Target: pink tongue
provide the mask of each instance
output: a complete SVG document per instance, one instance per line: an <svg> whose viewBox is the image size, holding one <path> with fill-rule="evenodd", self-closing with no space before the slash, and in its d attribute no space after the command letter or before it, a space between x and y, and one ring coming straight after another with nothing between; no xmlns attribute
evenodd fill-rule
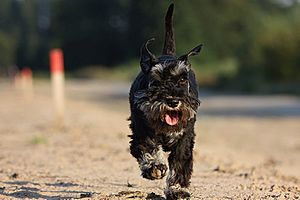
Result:
<svg viewBox="0 0 300 200"><path fill-rule="evenodd" d="M172 126L177 124L178 122L178 116L177 115L173 116L171 116L167 114L165 116L165 120L167 124Z"/></svg>

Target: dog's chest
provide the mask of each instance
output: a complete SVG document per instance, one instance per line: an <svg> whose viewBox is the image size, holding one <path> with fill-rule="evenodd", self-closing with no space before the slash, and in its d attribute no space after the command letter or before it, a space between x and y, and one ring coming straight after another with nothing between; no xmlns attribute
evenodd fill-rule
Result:
<svg viewBox="0 0 300 200"><path fill-rule="evenodd" d="M177 142L179 138L180 139L184 134L184 129L182 129L182 130L174 132L164 133L163 135L163 139L162 141L164 146L170 146Z"/></svg>

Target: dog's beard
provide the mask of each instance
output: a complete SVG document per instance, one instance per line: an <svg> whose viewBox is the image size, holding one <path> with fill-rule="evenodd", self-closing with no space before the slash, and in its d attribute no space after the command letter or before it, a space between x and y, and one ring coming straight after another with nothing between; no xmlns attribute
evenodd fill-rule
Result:
<svg viewBox="0 0 300 200"><path fill-rule="evenodd" d="M152 99L148 96L146 91L141 91L135 94L135 103L139 109L143 112L148 122L151 127L160 131L179 131L186 126L188 121L193 118L196 114L199 103L198 99L195 99L191 97L187 97L184 99L180 100L178 106L174 108L170 107L165 103L161 101Z"/></svg>

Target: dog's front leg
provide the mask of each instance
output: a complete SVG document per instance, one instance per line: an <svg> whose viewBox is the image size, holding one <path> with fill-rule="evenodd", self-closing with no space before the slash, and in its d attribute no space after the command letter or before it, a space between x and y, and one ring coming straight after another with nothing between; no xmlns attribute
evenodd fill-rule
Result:
<svg viewBox="0 0 300 200"><path fill-rule="evenodd" d="M172 149L168 159L169 163L169 173L166 181L167 185L165 191L165 193L167 200L185 199L189 199L190 195L187 188L190 184L190 179L192 174L193 168L193 157L194 137L194 132L192 131L189 133L185 133L185 134Z"/></svg>
<svg viewBox="0 0 300 200"><path fill-rule="evenodd" d="M155 141L153 139L147 138L146 139L137 141L138 140L133 140L131 143L131 152L134 157L136 157L140 167L142 175L144 178L152 180L157 179L162 179L165 175L167 170L167 166L164 158L163 151L161 145L157 145Z"/></svg>

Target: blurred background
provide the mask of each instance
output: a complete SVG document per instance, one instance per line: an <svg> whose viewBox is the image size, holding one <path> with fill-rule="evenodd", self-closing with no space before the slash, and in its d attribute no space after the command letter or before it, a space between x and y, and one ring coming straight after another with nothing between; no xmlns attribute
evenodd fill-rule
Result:
<svg viewBox="0 0 300 200"><path fill-rule="evenodd" d="M129 117L128 92L132 81L140 70L139 55L141 45L149 38L157 38L151 45L151 51L157 55L161 53L164 35L164 16L171 1L162 0L0 0L0 199L14 198L51 199L76 199L93 195L97 199L129 199L124 197L129 190L141 192L141 200L152 194L163 196L164 181L150 182L141 178L137 163L129 152ZM300 0L194 0L184 1L174 0L175 6L174 26L176 35L177 55L185 53L202 42L204 47L199 55L190 59L198 80L201 104L195 129L197 134L194 152L195 164L191 190L193 195L199 199L263 199L270 198L299 199L300 167L300 13ZM62 52L64 56L64 74L63 70Z"/></svg>
<svg viewBox="0 0 300 200"><path fill-rule="evenodd" d="M32 68L34 77L49 77L49 49L54 48L62 48L65 56L65 65L67 77L107 79L132 80L139 70L139 50L142 43L152 37L157 38L150 49L158 55L161 53L164 31L164 15L169 1L154 0L150 3L146 0L113 0L109 1L87 0L83 1L77 0L68 1L58 0L0 0L0 77L12 76L16 70L26 67ZM249 1L231 0L192 0L190 1L175 1L175 25L177 49L178 56L200 43L204 43L205 47L199 56L192 58L192 62L201 86L211 88L231 91L265 93L299 93L300 73L300 0L253 0Z"/></svg>

